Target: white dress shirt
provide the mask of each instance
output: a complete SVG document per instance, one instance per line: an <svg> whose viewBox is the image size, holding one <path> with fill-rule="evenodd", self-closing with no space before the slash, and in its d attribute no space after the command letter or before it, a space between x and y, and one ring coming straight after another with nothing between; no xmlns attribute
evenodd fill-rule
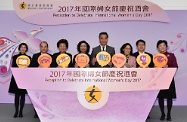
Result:
<svg viewBox="0 0 187 122"><path fill-rule="evenodd" d="M141 53L140 51L139 53L140 55L145 54L145 52Z"/></svg>
<svg viewBox="0 0 187 122"><path fill-rule="evenodd" d="M100 45L101 49L102 52L103 50L103 46ZM104 51L106 51L106 44L104 47Z"/></svg>

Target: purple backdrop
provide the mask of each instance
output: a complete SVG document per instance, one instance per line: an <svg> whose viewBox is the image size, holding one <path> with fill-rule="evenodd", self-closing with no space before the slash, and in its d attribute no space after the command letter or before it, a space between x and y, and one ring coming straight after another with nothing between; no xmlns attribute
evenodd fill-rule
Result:
<svg viewBox="0 0 187 122"><path fill-rule="evenodd" d="M175 77L176 86L177 94L177 98L174 103L174 105L187 105L187 98L185 94L186 92L186 88L187 84L186 79L187 79L187 75L186 71L187 65L185 61L187 61L187 57L185 57L187 52L187 28L186 24L187 18L187 11L166 11L169 17L171 22L169 23L154 22L144 21L135 21L105 22L97 23L77 24L67 25L47 26L43 26L43 31L36 35L36 38L47 41L49 43L49 47L52 53L57 52L56 44L59 39L64 38L68 40L70 44L69 48L67 52L74 54L77 52L76 47L77 43L82 40L87 40L92 47L99 45L98 36L99 32L104 31L108 32L109 36L109 45L114 46L117 53L118 53L120 48L123 44L127 42L131 43L134 48L136 52L135 43L138 39L144 39L147 44L146 51L153 54L157 53L156 44L159 39L166 39L169 44L169 50L175 53L178 62L179 68ZM0 21L0 37L6 37L16 42L18 41L13 34L13 30L21 30L30 33L31 30L35 29L39 29L40 26L26 23L17 17L14 11L0 11L1 18ZM0 103L13 103L13 95L8 94L9 80L11 76L10 72L7 76L0 76ZM27 97L27 102L30 103L29 99ZM30 52L29 55L33 55ZM44 17L40 19L45 19ZM0 62L1 64L4 62Z"/></svg>

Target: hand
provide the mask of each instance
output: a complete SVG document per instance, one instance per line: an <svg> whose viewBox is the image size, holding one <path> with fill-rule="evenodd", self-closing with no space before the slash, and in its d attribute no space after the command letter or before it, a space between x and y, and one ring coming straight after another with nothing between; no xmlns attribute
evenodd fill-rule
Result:
<svg viewBox="0 0 187 122"><path fill-rule="evenodd" d="M141 66L137 67L140 68L144 68Z"/></svg>
<svg viewBox="0 0 187 122"><path fill-rule="evenodd" d="M119 67L114 66L114 68L118 68ZM125 67L123 66L121 67L120 68L121 68Z"/></svg>
<svg viewBox="0 0 187 122"><path fill-rule="evenodd" d="M163 68L168 68L168 65L164 65L166 66L163 66Z"/></svg>
<svg viewBox="0 0 187 122"><path fill-rule="evenodd" d="M131 68L131 66L127 63L125 63L125 65L127 68Z"/></svg>
<svg viewBox="0 0 187 122"><path fill-rule="evenodd" d="M92 61L93 65L96 61L97 63L97 59L95 58L93 58Z"/></svg>
<svg viewBox="0 0 187 122"><path fill-rule="evenodd" d="M87 63L86 68L89 68L91 66L88 64Z"/></svg>
<svg viewBox="0 0 187 122"><path fill-rule="evenodd" d="M39 65L39 68L43 68L43 66Z"/></svg>
<svg viewBox="0 0 187 122"><path fill-rule="evenodd" d="M76 62L75 64L75 68L78 68L78 66Z"/></svg>
<svg viewBox="0 0 187 122"><path fill-rule="evenodd" d="M107 64L111 67L112 66L112 62L110 62Z"/></svg>
<svg viewBox="0 0 187 122"><path fill-rule="evenodd" d="M64 68L61 66L57 66L57 68Z"/></svg>

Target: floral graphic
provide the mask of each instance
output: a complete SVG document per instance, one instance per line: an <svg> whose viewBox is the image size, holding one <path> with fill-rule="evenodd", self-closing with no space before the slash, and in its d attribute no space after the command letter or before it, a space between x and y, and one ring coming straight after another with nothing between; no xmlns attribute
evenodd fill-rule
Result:
<svg viewBox="0 0 187 122"><path fill-rule="evenodd" d="M187 51L187 34L182 33L178 33L180 34L176 34L178 35L176 36L178 40L179 41L170 41L168 45L168 51L170 52L174 52L178 50L180 53L186 53Z"/></svg>
<svg viewBox="0 0 187 122"><path fill-rule="evenodd" d="M36 108L40 110L41 111L43 111L42 116L49 119L53 119L55 117L52 113L52 110L47 103L48 99L47 95L42 94L41 96L39 93L35 93L35 96L37 100L37 101L36 103L33 99L32 101L35 107Z"/></svg>
<svg viewBox="0 0 187 122"><path fill-rule="evenodd" d="M17 39L19 41L15 42L10 39L6 37L0 37L0 80L0 84L3 84L7 82L7 79L5 77L10 73L11 61L12 57L16 51L20 43L27 43L29 50L30 53L35 53L39 51L39 46L38 46L41 42L41 40L34 37L37 34L42 31L44 30L40 27L40 29L38 30L32 30L29 36L26 32L18 30L13 31L13 33Z"/></svg>

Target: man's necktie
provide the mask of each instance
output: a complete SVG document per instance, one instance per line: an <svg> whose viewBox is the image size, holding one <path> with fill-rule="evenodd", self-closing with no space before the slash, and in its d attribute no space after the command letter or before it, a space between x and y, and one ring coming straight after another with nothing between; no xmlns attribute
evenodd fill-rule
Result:
<svg viewBox="0 0 187 122"><path fill-rule="evenodd" d="M103 47L103 51L105 51L105 47Z"/></svg>

